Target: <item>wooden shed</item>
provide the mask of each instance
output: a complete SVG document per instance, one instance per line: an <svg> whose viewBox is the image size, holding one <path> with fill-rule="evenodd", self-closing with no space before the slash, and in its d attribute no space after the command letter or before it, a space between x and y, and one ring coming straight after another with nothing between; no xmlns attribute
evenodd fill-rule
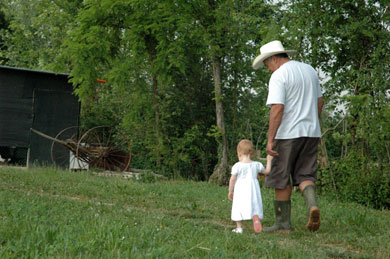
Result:
<svg viewBox="0 0 390 259"><path fill-rule="evenodd" d="M32 164L45 165L50 165L52 162L50 151L52 142L51 141L31 132L30 129L32 128L51 136L56 136L56 134L65 128L79 125L80 104L77 97L73 93L73 87L68 81L68 74L64 74L3 66L0 66L0 154L2 158L16 164L28 166Z"/></svg>

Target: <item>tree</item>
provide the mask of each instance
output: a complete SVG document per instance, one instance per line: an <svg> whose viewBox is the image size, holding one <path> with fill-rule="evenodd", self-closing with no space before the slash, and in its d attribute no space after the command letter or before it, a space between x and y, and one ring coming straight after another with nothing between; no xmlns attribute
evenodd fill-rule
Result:
<svg viewBox="0 0 390 259"><path fill-rule="evenodd" d="M118 118L119 124L132 138L137 147L136 151L143 150L145 159L155 161L158 169L163 171L167 165L171 170L173 165L178 165L181 160L188 162L188 157L182 149L190 139L194 141L208 140L210 137L199 135L206 134L209 118L208 109L211 91L203 91L209 84L211 76L205 69L202 61L203 45L197 41L190 39L191 24L180 24L179 13L175 13L170 2L138 1L127 2L119 1L90 1L80 13L77 18L78 25L65 41L62 59L72 64L72 81L77 87L76 92L82 101L86 111L100 110L96 107L104 107L109 117ZM189 115L189 108L194 106L194 100L200 100L199 104L204 104L202 108L206 114L199 112L203 117ZM198 155L202 154L203 170L207 169L214 159L208 158L200 150L192 149ZM98 86L95 78L105 78L108 82L104 85ZM203 147L209 154L210 144L206 141ZM200 178L207 177L206 173L202 172ZM172 110L175 106L179 110Z"/></svg>
<svg viewBox="0 0 390 259"><path fill-rule="evenodd" d="M261 13L265 9L262 2L255 1L251 3L246 1L211 1L195 0L193 1L186 1L182 5L182 14L190 23L199 25L195 29L193 34L201 35L208 52L207 57L210 61L212 65L216 111L216 126L213 130L213 134L217 139L219 144L218 151L218 157L219 161L213 173L208 181L226 185L228 178L229 163L228 144L224 104L224 84L225 87L235 81L240 82L238 87L245 87L239 79L233 78L228 74L231 72L241 76L246 79L249 75L248 70L236 66L238 70L228 69L234 67L238 60L243 60L249 68L251 61L248 53L248 43L255 41L258 36L253 38L247 38L254 35L253 30L259 27L259 19L254 18L249 22L242 18L242 14L250 10L249 15ZM240 69L244 69L243 73L237 72ZM255 7L263 7L254 11ZM253 25L249 27L243 27L248 24ZM250 32L246 35L245 36L245 32Z"/></svg>
<svg viewBox="0 0 390 259"><path fill-rule="evenodd" d="M57 72L70 72L75 91L82 103L82 124L88 128L97 125L110 125L129 136L132 141L135 164L177 176L207 180L214 168L213 180L221 185L227 182L229 162L237 158L235 152L229 152L228 146L235 146L240 138L251 138L259 146L263 145L260 137L267 122L265 104L266 78L262 72L254 73L250 63L259 50L255 48L261 41L261 33L264 23L271 11L263 1L206 1L202 0L184 1L159 1L139 0L135 1L107 0L70 1L6 0L10 20L9 33L5 35L7 46L4 56L8 58L7 64L32 68L53 70ZM106 84L100 83L95 79L106 79Z"/></svg>
<svg viewBox="0 0 390 259"><path fill-rule="evenodd" d="M2 30L0 40L3 40L3 49L7 50L0 53L0 58L4 59L7 65L38 69L50 69L49 64L54 64L58 61L56 59L59 54L60 47L66 34L74 27L74 17L81 5L82 0L58 1L53 1L45 0L41 1L35 0L5 0L1 10L5 15L5 19L7 22L7 29ZM62 72L67 72L68 68L63 68Z"/></svg>
<svg viewBox="0 0 390 259"><path fill-rule="evenodd" d="M7 32L9 25L9 23L5 15L2 10L3 10L4 7L3 4L0 4L0 31L1 35L5 34ZM5 41L2 36L1 38L0 36L0 53L3 53L6 51ZM6 59L0 54L0 64L3 64L1 63L6 62Z"/></svg>

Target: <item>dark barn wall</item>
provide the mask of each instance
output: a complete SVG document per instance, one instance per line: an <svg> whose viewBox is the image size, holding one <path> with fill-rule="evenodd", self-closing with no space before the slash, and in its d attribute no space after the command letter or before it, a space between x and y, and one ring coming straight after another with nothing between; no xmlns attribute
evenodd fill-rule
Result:
<svg viewBox="0 0 390 259"><path fill-rule="evenodd" d="M0 146L4 146L29 147L29 133L33 118L31 110L32 110L32 101L31 90L25 87L24 86L26 79L26 74L19 71L15 71L7 69L0 68Z"/></svg>
<svg viewBox="0 0 390 259"><path fill-rule="evenodd" d="M51 159L50 150L52 142L30 131L30 127L53 137L55 137L62 129L72 126L77 126L79 123L79 112L80 106L76 96L72 94L73 90L72 85L68 83L68 75L64 74L57 74L46 72L12 68L0 66L0 146L7 146L26 147L30 148L30 152L29 163L42 164L51 164Z"/></svg>

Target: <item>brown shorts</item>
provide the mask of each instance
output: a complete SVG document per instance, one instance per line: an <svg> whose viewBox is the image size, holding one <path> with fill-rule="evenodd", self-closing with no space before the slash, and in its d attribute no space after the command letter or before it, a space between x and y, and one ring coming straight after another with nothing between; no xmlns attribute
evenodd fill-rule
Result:
<svg viewBox="0 0 390 259"><path fill-rule="evenodd" d="M300 137L302 138L290 139L279 139L275 140L274 145L275 150L279 153L279 156L274 157L270 174L266 178L264 186L277 189L285 189L287 185L291 184L290 176L292 180L293 186L298 186L302 181L309 180L315 182L317 175L317 151L319 142L319 138Z"/></svg>

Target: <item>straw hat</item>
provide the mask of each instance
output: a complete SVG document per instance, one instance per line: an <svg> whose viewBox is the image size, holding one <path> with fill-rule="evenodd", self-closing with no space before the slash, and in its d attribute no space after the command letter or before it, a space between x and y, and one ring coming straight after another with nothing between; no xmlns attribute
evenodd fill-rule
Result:
<svg viewBox="0 0 390 259"><path fill-rule="evenodd" d="M254 61L253 62L252 66L255 70L260 68L264 66L264 65L263 61L272 56L278 54L284 53L288 54L292 54L296 52L296 50L285 50L281 42L276 40L268 43L264 45L260 48L260 55L256 57Z"/></svg>

